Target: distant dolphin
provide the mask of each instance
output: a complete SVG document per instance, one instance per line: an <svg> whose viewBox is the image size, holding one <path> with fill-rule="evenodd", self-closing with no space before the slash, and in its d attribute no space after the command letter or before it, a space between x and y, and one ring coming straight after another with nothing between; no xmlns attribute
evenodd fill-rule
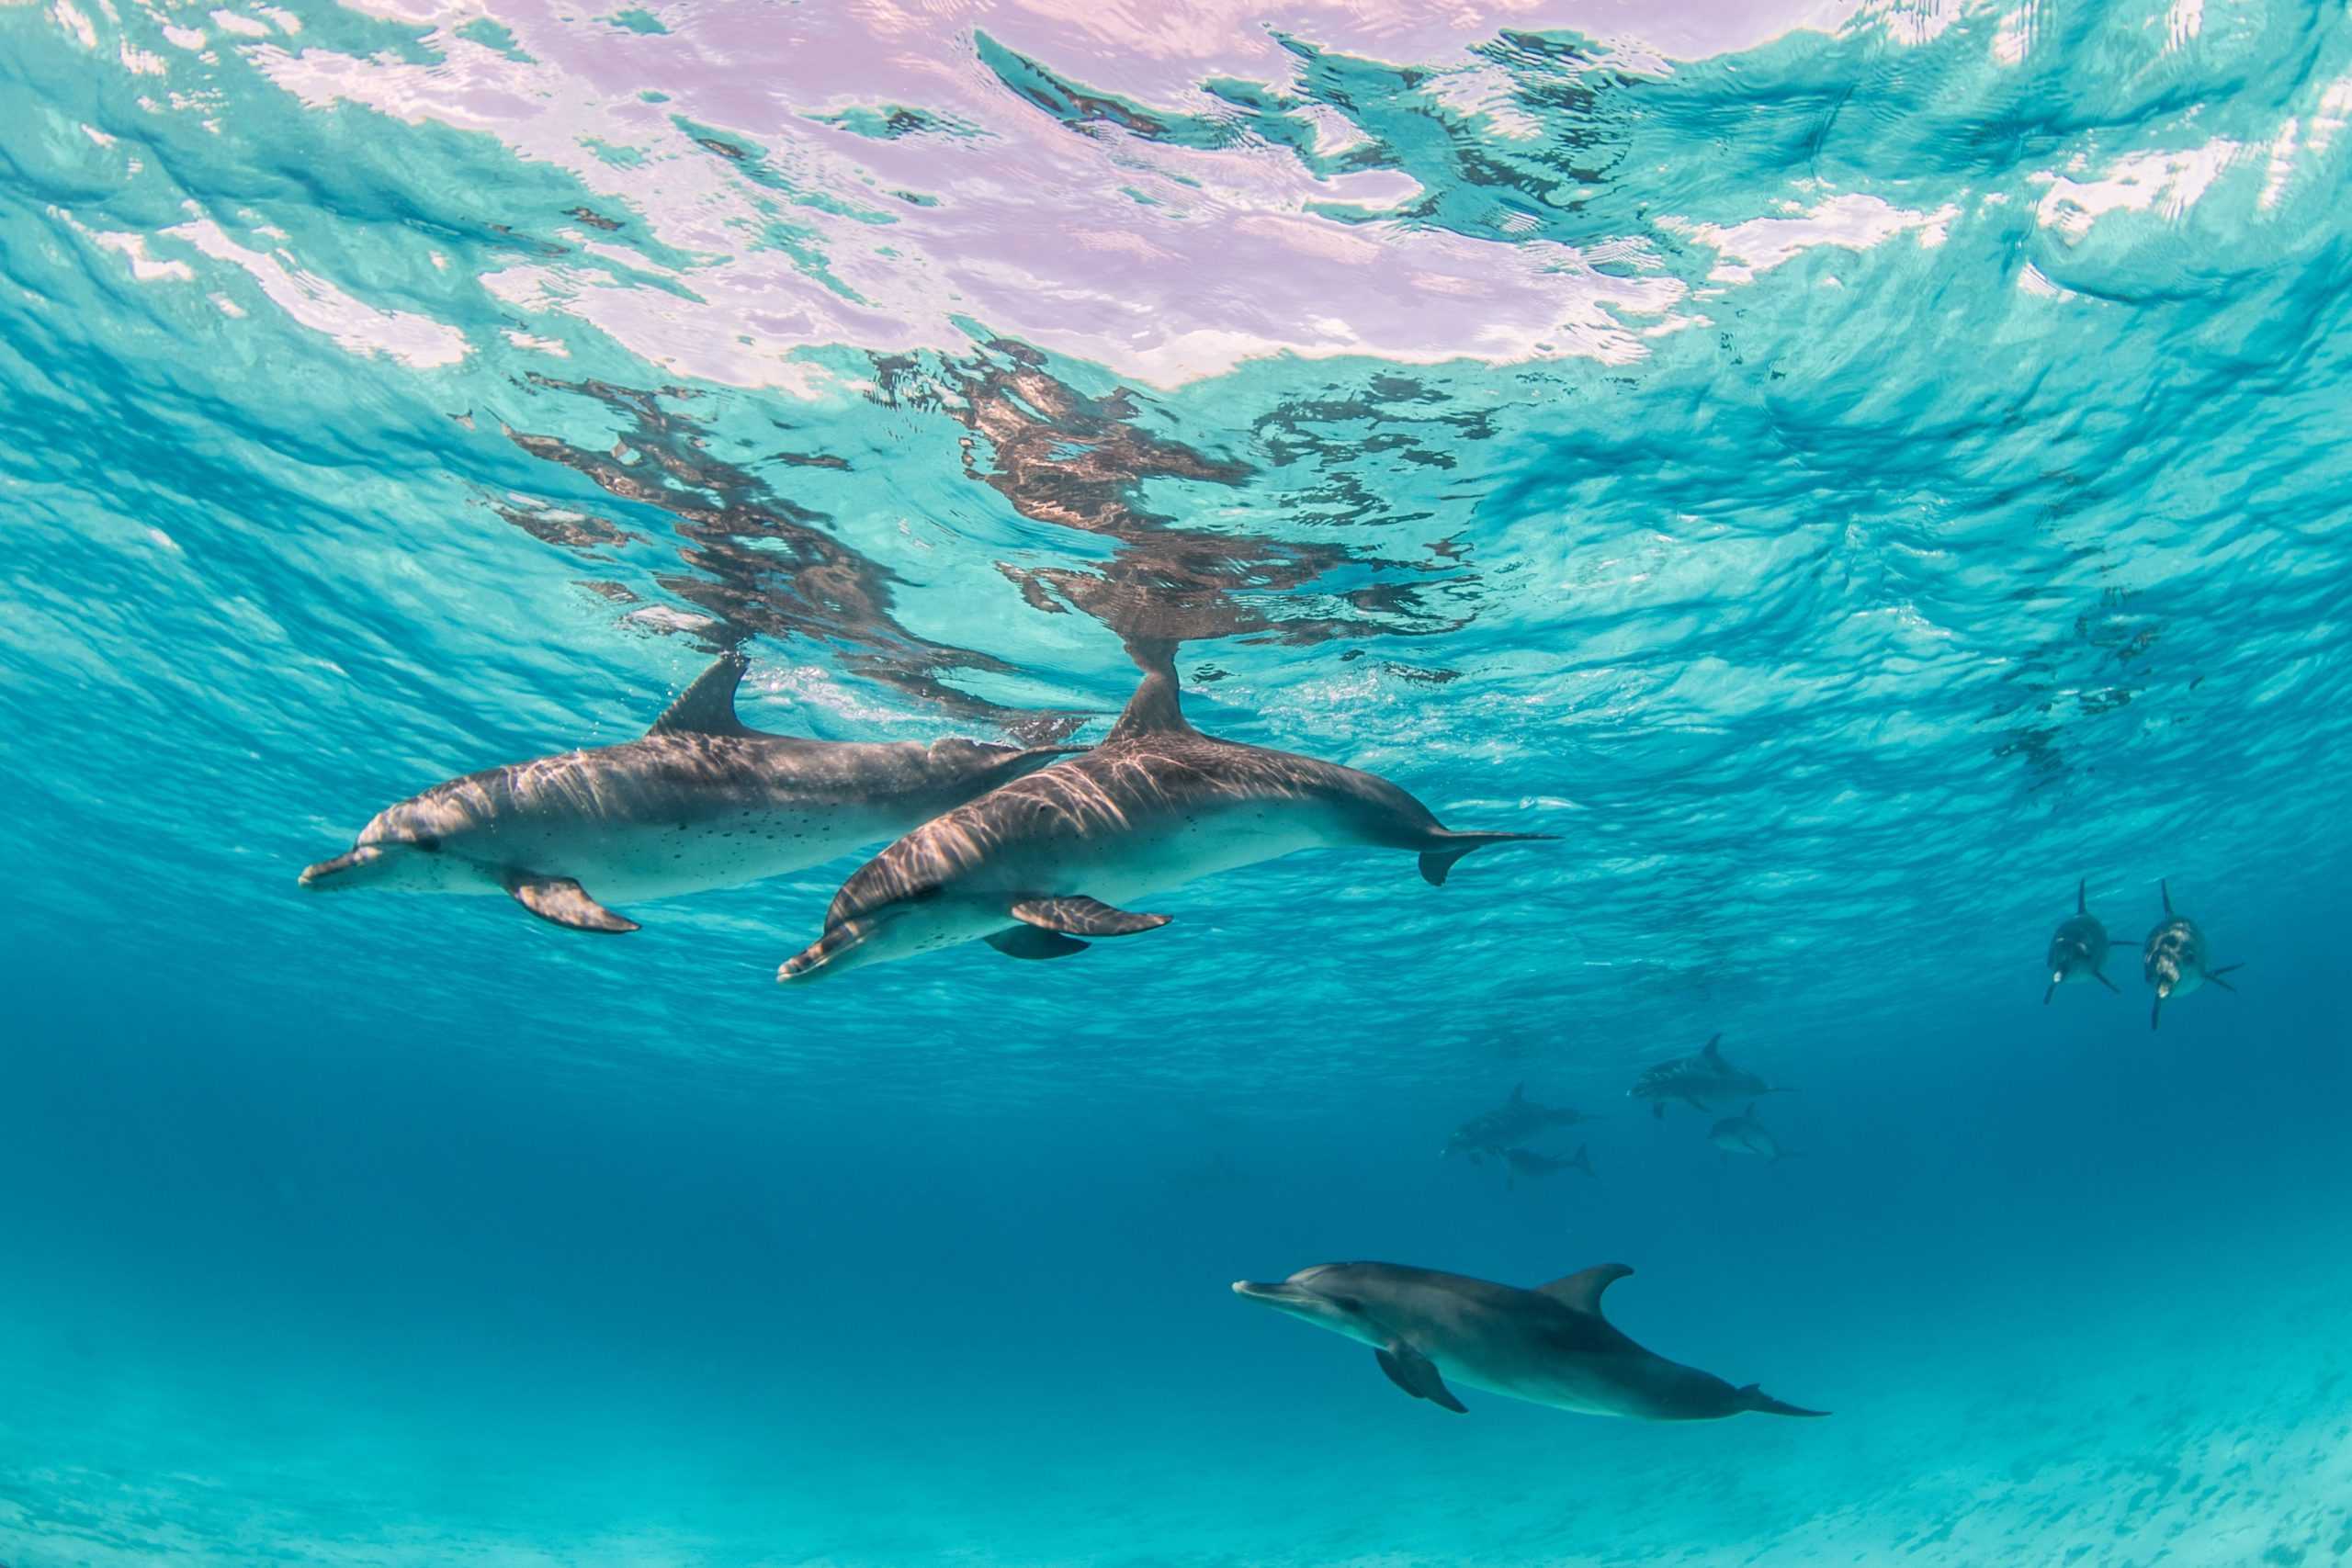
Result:
<svg viewBox="0 0 2352 1568"><path fill-rule="evenodd" d="M2156 991L2151 1012L2151 1030L2157 1028L2164 1001L2189 994L2209 981L2228 991L2235 989L2221 977L2244 966L2241 963L2209 968L2210 953L2202 931L2188 917L2176 915L2170 903L2167 882L2159 880L2165 917L2146 937L2143 955L2143 977Z"/></svg>
<svg viewBox="0 0 2352 1568"><path fill-rule="evenodd" d="M2110 947L2103 924L2086 912L2086 883L2078 882L2077 914L2060 924L2050 942L2045 965L2051 976L2043 999L2046 1006L2058 987L2071 980L2090 977L2115 992L2119 989L2102 972Z"/></svg>
<svg viewBox="0 0 2352 1568"><path fill-rule="evenodd" d="M778 980L812 978L981 939L1012 958L1050 959L1082 951L1082 938L1128 935L1167 924L1169 916L1131 912L1120 904L1227 870L1317 847L1385 847L1417 852L1423 879L1442 885L1453 863L1484 845L1549 837L1542 834L1450 831L1408 794L1377 776L1298 755L1204 737L1182 718L1174 676L1164 669L1148 674L1103 743L1074 761L1012 782L907 834L850 877L832 902L821 939L780 966Z"/></svg>
<svg viewBox="0 0 2352 1568"><path fill-rule="evenodd" d="M758 733L739 722L733 699L748 660L729 654L695 680L640 739L496 768L446 782L382 811L364 828L353 851L304 869L300 885L325 892L363 886L467 894L507 893L536 916L575 930L618 933L639 928L598 901L649 899L741 884L807 868L890 836L1069 753L1068 749L1025 750L953 739L931 743L837 743Z"/></svg>
<svg viewBox="0 0 2352 1568"><path fill-rule="evenodd" d="M1622 1263L1597 1266L1531 1291L1447 1273L1390 1264L1360 1262L1317 1265L1277 1283L1234 1282L1234 1292L1374 1347L1382 1371L1406 1393L1457 1413L1467 1413L1444 1380L1568 1411L1661 1421L1717 1418L1748 1411L1804 1417L1828 1414L1789 1405L1764 1394L1753 1384L1736 1388L1711 1374L1662 1359L1634 1342L1602 1317L1600 1298L1611 1283L1633 1271Z"/></svg>
<svg viewBox="0 0 2352 1568"><path fill-rule="evenodd" d="M1668 1100L1681 1100L1698 1111L1710 1112L1769 1094L1791 1090L1768 1084L1762 1077L1731 1065L1720 1053L1718 1033L1697 1055L1670 1060L1646 1068L1627 1093L1629 1097L1652 1101L1654 1116L1664 1118Z"/></svg>
<svg viewBox="0 0 2352 1568"><path fill-rule="evenodd" d="M1469 1154L1474 1160L1484 1154L1499 1154L1518 1141L1555 1127L1568 1127L1594 1119L1571 1108L1552 1108L1525 1099L1523 1083L1515 1087L1505 1104L1465 1121L1450 1136L1442 1154Z"/></svg>
<svg viewBox="0 0 2352 1568"><path fill-rule="evenodd" d="M1719 1120L1709 1131L1709 1143L1727 1153L1758 1156L1775 1161L1788 1156L1775 1137L1755 1116L1755 1106L1751 1103L1741 1114Z"/></svg>
<svg viewBox="0 0 2352 1568"><path fill-rule="evenodd" d="M1589 1177L1597 1175L1589 1158L1589 1145L1579 1145L1575 1155L1565 1158L1544 1155L1538 1151L1514 1146L1500 1151L1507 1171L1507 1186L1514 1187L1518 1177L1523 1175L1539 1179L1566 1170L1579 1170Z"/></svg>

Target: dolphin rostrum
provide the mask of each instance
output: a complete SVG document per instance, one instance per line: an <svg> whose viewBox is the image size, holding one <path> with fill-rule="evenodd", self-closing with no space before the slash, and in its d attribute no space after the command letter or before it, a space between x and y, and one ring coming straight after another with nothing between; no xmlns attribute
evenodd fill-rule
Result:
<svg viewBox="0 0 2352 1568"><path fill-rule="evenodd" d="M470 894L505 893L539 918L579 931L619 933L639 928L602 903L656 898L750 882L806 868L897 833L1071 752L1069 748L1025 750L953 739L922 743L838 743L759 733L740 723L733 700L748 660L732 653L714 663L635 741L537 759L452 779L377 814L348 852L306 868L300 885L322 892L364 886Z"/></svg>
<svg viewBox="0 0 2352 1568"><path fill-rule="evenodd" d="M1524 1098L1524 1083L1515 1086L1505 1104L1465 1121L1451 1135L1442 1154L1468 1154L1475 1163L1484 1154L1500 1154L1519 1141L1554 1127L1569 1127L1594 1118L1571 1108L1553 1108Z"/></svg>
<svg viewBox="0 0 2352 1568"><path fill-rule="evenodd" d="M1713 1145L1728 1154L1752 1155L1777 1161L1789 1155L1779 1145L1775 1136L1755 1116L1755 1106L1751 1102L1741 1114L1719 1120L1710 1130L1709 1140Z"/></svg>
<svg viewBox="0 0 2352 1568"><path fill-rule="evenodd" d="M1790 1092L1785 1087L1771 1086L1761 1077L1730 1064L1720 1053L1718 1033L1696 1055L1669 1060L1646 1068L1627 1093L1629 1097L1651 1101L1654 1115L1663 1119L1668 1100L1680 1100L1700 1111L1710 1112L1772 1093Z"/></svg>
<svg viewBox="0 0 2352 1568"><path fill-rule="evenodd" d="M2049 944L2045 966L2051 975L2043 1000L2047 1005L2057 987L2073 979L2090 978L2114 991L2119 989L2102 972L2110 943L2102 922L2086 912L2086 882L2078 881L2077 913L2059 925Z"/></svg>
<svg viewBox="0 0 2352 1568"><path fill-rule="evenodd" d="M2235 989L2222 976L2244 966L2240 964L2209 967L2210 952L2202 931L2188 917L2176 914L2170 903L2167 882L2159 880L2165 917L2149 933L2143 953L2143 976L2155 992L2151 1012L2151 1029L2157 1029L2164 1001L2190 994L2207 981L2232 991Z"/></svg>
<svg viewBox="0 0 2352 1568"><path fill-rule="evenodd" d="M1276 1283L1234 1282L1234 1292L1374 1347L1382 1371L1406 1393L1457 1413L1467 1413L1445 1380L1555 1408L1657 1421L1717 1418L1748 1411L1796 1416L1826 1415L1773 1400L1753 1384L1738 1387L1701 1371L1665 1359L1635 1343L1603 1318L1600 1300L1611 1283L1633 1272L1622 1263L1595 1266L1531 1291L1453 1274L1380 1262L1316 1265Z"/></svg>
<svg viewBox="0 0 2352 1568"><path fill-rule="evenodd" d="M908 833L850 877L833 901L820 939L780 966L779 981L811 978L980 939L1012 958L1050 959L1082 951L1082 938L1129 935L1168 924L1169 916L1132 912L1121 905L1212 874L1317 847L1389 847L1417 853L1423 879L1442 885L1453 863L1482 846L1549 835L1448 830L1414 797L1380 777L1298 755L1204 736L1182 717L1174 675L1162 667L1147 675L1104 742L1080 758L1008 784Z"/></svg>

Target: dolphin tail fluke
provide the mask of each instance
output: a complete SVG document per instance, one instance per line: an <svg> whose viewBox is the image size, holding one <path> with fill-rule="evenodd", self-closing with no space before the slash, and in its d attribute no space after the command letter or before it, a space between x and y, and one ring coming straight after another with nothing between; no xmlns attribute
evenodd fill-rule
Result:
<svg viewBox="0 0 2352 1568"><path fill-rule="evenodd" d="M1826 1417L1830 1412L1804 1408L1787 1404L1763 1393L1758 1385L1749 1384L1736 1390L1736 1397L1739 1400L1738 1410L1788 1416L1814 1418Z"/></svg>
<svg viewBox="0 0 2352 1568"><path fill-rule="evenodd" d="M1558 836L1548 834L1505 832L1457 832L1439 829L1431 836L1437 845L1421 852L1419 860L1420 874L1430 886L1443 886L1453 863L1483 847L1504 842L1552 840Z"/></svg>

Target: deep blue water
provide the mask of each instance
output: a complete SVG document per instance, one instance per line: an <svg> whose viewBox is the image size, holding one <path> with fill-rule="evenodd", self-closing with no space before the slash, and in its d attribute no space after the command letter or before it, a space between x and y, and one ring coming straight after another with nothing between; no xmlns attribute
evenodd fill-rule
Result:
<svg viewBox="0 0 2352 1568"><path fill-rule="evenodd" d="M699 0L604 13L57 0L0 7L0 752L10 786L0 1176L0 1561L9 1564L811 1564L2323 1563L2352 1560L2352 1066L2341 984L2352 532L2352 21L2285 2L1443 12L1310 5L899 9ZM787 989L772 980L859 861L628 909L645 929L609 940L555 930L504 900L298 889L379 807L459 772L632 737L722 648L747 655L746 720L820 739L1100 739L1148 638L1168 638L1202 728L1380 773L1459 826L1559 835L1466 859L1439 889L1395 852L1324 850L1202 879L1154 899L1171 925L1046 964L968 946ZM1403 1398L1362 1348L1235 1300L1227 1282L1363 1257L1528 1284L1623 1260L1611 1315L1645 1345L1834 1416L1646 1426L1465 1393L1466 1417ZM1724 1156L1692 1110L1653 1120L1624 1089L1717 1032L1735 1060L1793 1089L1758 1109L1793 1158ZM1439 1150L1518 1085L1600 1118L1540 1144L1596 1168L1521 1181ZM2136 953L2164 883L2239 972L2149 1018ZM2081 880L2118 942L2111 977L2042 999L2041 951Z"/></svg>

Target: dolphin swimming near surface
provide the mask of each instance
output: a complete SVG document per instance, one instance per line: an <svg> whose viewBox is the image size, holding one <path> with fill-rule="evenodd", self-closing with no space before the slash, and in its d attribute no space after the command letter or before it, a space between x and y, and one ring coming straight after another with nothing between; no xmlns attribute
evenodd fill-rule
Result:
<svg viewBox="0 0 2352 1568"><path fill-rule="evenodd" d="M1076 749L1021 750L959 739L921 743L839 743L760 733L739 722L733 698L749 661L729 653L691 683L640 739L481 771L438 784L375 816L349 852L305 868L300 884L319 892L361 887L510 896L536 916L573 930L618 933L639 929L604 903L648 899L737 885L803 869L899 833L1012 779L1039 769Z"/></svg>
<svg viewBox="0 0 2352 1568"><path fill-rule="evenodd" d="M1762 1077L1731 1065L1719 1051L1719 1032L1696 1055L1670 1060L1646 1068L1628 1091L1628 1097L1650 1100L1655 1117L1663 1118L1668 1100L1681 1100L1698 1111L1711 1112L1769 1094L1792 1091L1785 1087L1770 1085Z"/></svg>
<svg viewBox="0 0 2352 1568"><path fill-rule="evenodd" d="M1758 1156L1775 1161L1788 1156L1770 1130L1755 1118L1755 1105L1749 1104L1742 1113L1719 1120L1710 1130L1709 1142L1725 1153Z"/></svg>
<svg viewBox="0 0 2352 1568"><path fill-rule="evenodd" d="M1597 1175L1589 1158L1589 1145L1579 1145L1574 1156L1563 1158L1521 1147L1512 1146L1500 1151L1507 1171L1507 1187L1515 1187L1517 1177L1523 1175L1538 1179L1568 1169L1579 1170L1589 1177Z"/></svg>
<svg viewBox="0 0 2352 1568"><path fill-rule="evenodd" d="M2165 917L2149 933L2143 951L2143 977L2156 991L2151 1012L2151 1030L2158 1028L2162 1007L2166 1000L2186 996L2209 981L2226 990L2234 990L2222 976L2242 967L2242 963L2209 968L2210 952L2203 933L2194 921L2173 911L2166 881L2159 880Z"/></svg>
<svg viewBox="0 0 2352 1568"><path fill-rule="evenodd" d="M1442 1154L1469 1154L1474 1160L1486 1154L1500 1154L1519 1141L1555 1127L1568 1127L1594 1119L1574 1109L1548 1107L1524 1098L1524 1083L1515 1086L1505 1104L1467 1120L1451 1134Z"/></svg>
<svg viewBox="0 0 2352 1568"><path fill-rule="evenodd" d="M1450 831L1405 790L1369 773L1290 753L1205 737L1183 719L1175 676L1163 666L1148 673L1104 742L1079 758L1010 783L908 833L852 875L833 900L821 938L779 967L779 981L805 980L981 939L1012 958L1051 959L1084 950L1083 937L1124 936L1166 925L1169 916L1129 911L1121 905L1209 874L1314 848L1356 846L1414 852L1425 881L1441 886L1454 861L1486 845L1550 837L1535 833Z"/></svg>
<svg viewBox="0 0 2352 1568"><path fill-rule="evenodd" d="M2095 979L2112 992L2119 989L2102 972L2110 945L2103 924L2086 912L2086 882L2078 881L2077 913L2059 925L2049 944L2045 965L2051 975L2043 999L2046 1006L2060 985L2081 978Z"/></svg>
<svg viewBox="0 0 2352 1568"><path fill-rule="evenodd" d="M1703 1371L1668 1360L1634 1343L1602 1316L1600 1300L1610 1284L1633 1271L1622 1263L1599 1265L1531 1291L1453 1274L1385 1263L1355 1262L1309 1267L1277 1283L1234 1282L1235 1293L1374 1347L1382 1371L1408 1393L1457 1413L1467 1413L1446 1380L1558 1409L1657 1421L1711 1419L1749 1411L1796 1416L1824 1416L1772 1399L1752 1383L1739 1388Z"/></svg>

